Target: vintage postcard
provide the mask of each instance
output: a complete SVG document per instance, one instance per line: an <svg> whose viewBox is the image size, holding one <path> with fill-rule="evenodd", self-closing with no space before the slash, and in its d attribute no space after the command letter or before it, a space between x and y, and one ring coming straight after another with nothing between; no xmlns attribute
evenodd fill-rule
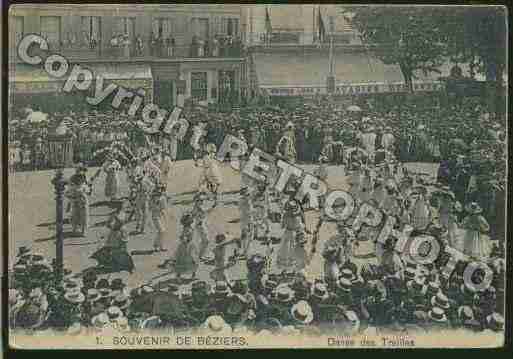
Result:
<svg viewBox="0 0 513 359"><path fill-rule="evenodd" d="M507 8L499 6L395 6L183 4L53 4L13 4L8 11L8 164L8 300L9 346L16 349L79 348L91 349L402 348L500 347L504 345L507 175Z"/></svg>

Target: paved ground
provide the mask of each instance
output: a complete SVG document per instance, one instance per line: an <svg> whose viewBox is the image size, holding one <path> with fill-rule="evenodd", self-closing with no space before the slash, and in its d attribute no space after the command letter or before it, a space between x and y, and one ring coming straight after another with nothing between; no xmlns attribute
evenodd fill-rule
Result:
<svg viewBox="0 0 513 359"><path fill-rule="evenodd" d="M54 171L41 171L37 172L20 172L9 176L9 259L12 264L18 247L23 245L30 246L50 259L55 256L55 204L53 188L51 181ZM166 244L169 251L165 253L134 255L136 270L131 276L127 272L110 274L110 278L121 277L128 281L129 286L136 286L166 272L157 268L158 264L174 253L178 231L177 220L191 205L192 194L196 189L201 170L193 166L192 161L180 161L175 166L173 174L168 184L168 190L172 195L172 203L167 220L169 234ZM90 199L91 227L86 238L71 237L69 233L71 229L70 224L65 225L64 259L66 267L78 272L91 267L97 263L88 257L102 245L101 237L108 235L104 223L113 209L106 205L103 190L104 175L99 177L95 184L94 191ZM238 196L232 193L240 189L240 174L227 166L222 166L224 181L221 187L221 203L214 209L209 218L211 236L221 232L227 232L236 237L240 235L238 203ZM152 247L152 239L155 234L152 224L148 223L145 235L132 235L128 249L140 252L150 251ZM329 174L328 183L331 189L347 189L346 179L340 167L333 166L328 169ZM315 277L321 273L322 262L318 253L313 257L308 270L309 276ZM245 262L240 262L226 273L232 280L245 276ZM409 164L408 167L415 171L436 173L437 166L430 164ZM322 241L330 237L334 230L334 225L328 224L322 227L318 248L322 248ZM307 227L314 227L318 219L317 211L307 212ZM201 265L198 275L200 279L208 279L212 266ZM122 196L127 195L126 177L122 173L121 180ZM65 169L65 176L71 176L73 169ZM127 228L131 231L135 228L135 223L130 223ZM94 173L96 169L89 169L89 176ZM303 166L308 171L312 170L312 166ZM256 246L255 250L265 250Z"/></svg>

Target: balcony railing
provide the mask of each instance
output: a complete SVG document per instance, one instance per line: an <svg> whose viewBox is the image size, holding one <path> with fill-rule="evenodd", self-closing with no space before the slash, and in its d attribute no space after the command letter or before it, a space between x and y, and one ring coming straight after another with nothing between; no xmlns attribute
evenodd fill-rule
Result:
<svg viewBox="0 0 513 359"><path fill-rule="evenodd" d="M242 43L211 45L211 43L171 45L162 44L151 46L147 43L143 43L142 47L134 42L127 45L119 46L113 46L109 43L105 44L98 42L93 44L68 44L64 43L56 44L49 44L49 51L58 53L70 59L113 59L117 60L143 58L162 59L185 58L238 58L245 57L245 49ZM14 60L18 59L15 45L10 47L10 59Z"/></svg>
<svg viewBox="0 0 513 359"><path fill-rule="evenodd" d="M274 31L272 34L262 33L253 33L251 36L254 44L265 44L269 46L277 46L291 44L289 45L296 44L304 45L319 44L318 34L317 32L297 31L299 30L289 31L282 30L278 31ZM335 44L342 44L355 45L361 43L357 32L351 31L340 31L342 32L327 33L324 38L324 43L328 43L331 35Z"/></svg>

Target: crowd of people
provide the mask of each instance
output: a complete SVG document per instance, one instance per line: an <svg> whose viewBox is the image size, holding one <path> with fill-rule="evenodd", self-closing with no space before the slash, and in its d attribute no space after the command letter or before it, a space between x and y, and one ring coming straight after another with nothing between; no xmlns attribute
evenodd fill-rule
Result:
<svg viewBox="0 0 513 359"><path fill-rule="evenodd" d="M144 232L148 212L157 231L153 243L155 252L167 251L166 241L177 240L177 250L158 268L172 271L173 279L129 289L119 278L110 281L94 272L65 273L64 279L56 277L55 266L29 248L19 248L9 293L11 327L32 333L54 328L72 334L109 331L134 332L151 329L204 331L226 335L239 332L280 335L337 333L344 335L407 334L453 329L500 332L504 330L505 232L505 124L470 100L461 105L444 109L420 108L410 104L388 109L305 105L292 110L280 108L243 108L229 115L202 111L187 114L190 126L186 134L148 139L135 128L106 144L99 171L91 178L87 178L87 158L81 158L69 190L74 231L87 232L88 187L102 173L106 173L105 196L114 202L120 197L118 174L125 168L131 194L107 223L109 234L104 246L91 256L111 272L136 270L128 249L130 237L125 225L135 220L139 232ZM396 217L395 227L399 232L411 227L412 236L430 236L440 245L441 253L435 262L421 265L408 255L395 253L393 237L384 244L377 242L378 229L364 224L354 229L350 220L336 222L336 233L325 239L321 228L329 219L323 213L324 200L320 198L318 225L311 232L304 217L310 202L296 199L300 184L292 180L280 194L268 183L258 183L242 175L239 203L241 238L229 238L228 233L208 233L209 212L218 205L222 178L215 155L228 133L246 143L247 154L254 147L294 164L315 164L315 176L329 184L329 167L341 167L347 176L356 207L368 204L380 209L387 217ZM180 219L180 236L171 239L166 229L167 185L173 161L191 157L203 173L192 206ZM486 262L493 272L492 285L482 291L466 281L462 273L469 261ZM408 172L405 162L440 162L436 176ZM448 278L442 271L448 260L448 246L466 255ZM309 263L318 251L324 270L318 278L308 277ZM247 276L233 279L226 271L236 261L245 261ZM196 278L198 266L213 266L210 280ZM476 271L474 281L483 281L483 271ZM142 138L130 140L131 133L139 134ZM370 252L365 253L365 243L371 242ZM226 251L235 245L232 256Z"/></svg>

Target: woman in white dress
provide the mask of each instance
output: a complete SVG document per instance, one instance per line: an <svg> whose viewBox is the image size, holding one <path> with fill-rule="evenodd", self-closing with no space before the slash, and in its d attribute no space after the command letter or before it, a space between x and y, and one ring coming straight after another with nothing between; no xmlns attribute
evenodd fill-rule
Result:
<svg viewBox="0 0 513 359"><path fill-rule="evenodd" d="M420 190L414 196L414 202L411 208L412 216L411 215L412 225L415 230L422 231L426 229L431 222L431 212L429 208L428 202L426 200L427 191L422 186Z"/></svg>
<svg viewBox="0 0 513 359"><path fill-rule="evenodd" d="M210 192L216 202L217 202L218 191L219 187L222 183L222 176L218 165L218 161L215 157L216 153L216 147L214 143L210 143L206 146L207 154L203 158L201 165L203 169L200 178L199 187L200 191L204 190Z"/></svg>
<svg viewBox="0 0 513 359"><path fill-rule="evenodd" d="M303 242L305 231L305 226L302 213L298 201L290 200L285 204L282 224L284 228L284 233L277 257L277 266L281 269L288 269L295 268L297 271L303 269L306 265L307 257L306 252L303 246Z"/></svg>
<svg viewBox="0 0 513 359"><path fill-rule="evenodd" d="M485 218L481 215L482 211L481 207L477 203L473 202L466 206L465 211L470 214L462 221L462 228L464 229L463 246L464 254L478 260L483 260L489 257L490 251L490 244L489 239L484 235L491 229Z"/></svg>

